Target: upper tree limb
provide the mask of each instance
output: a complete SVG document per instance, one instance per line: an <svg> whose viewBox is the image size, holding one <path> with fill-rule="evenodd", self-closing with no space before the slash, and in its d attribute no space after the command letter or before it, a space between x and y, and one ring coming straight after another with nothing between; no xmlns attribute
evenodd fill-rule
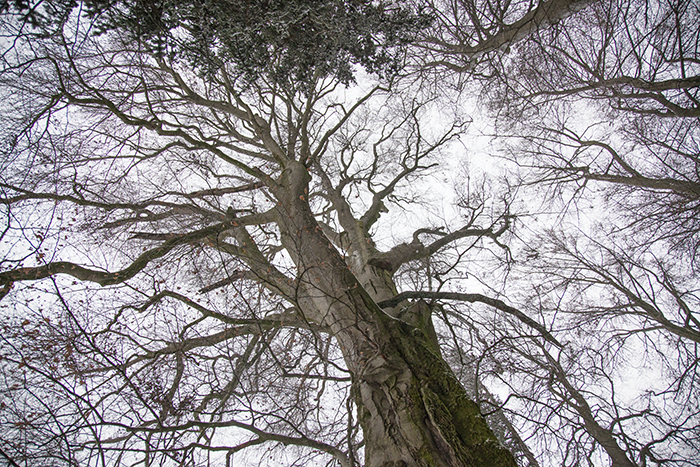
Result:
<svg viewBox="0 0 700 467"><path fill-rule="evenodd" d="M429 257L457 240L470 237L475 238L490 238L500 246L499 237L509 230L512 216L504 215L498 224L495 224L488 228L482 228L474 227L470 224L451 233L445 233L441 230L429 229L420 229L415 232L411 243L404 243L396 246L387 252L377 254L368 262L387 271L395 272L403 263ZM438 239L428 244L423 243L418 236L423 233L430 233L434 235L440 235Z"/></svg>
<svg viewBox="0 0 700 467"><path fill-rule="evenodd" d="M178 234L170 234L169 238L156 247L148 250L140 255L127 266L115 272L100 271L69 262L52 262L43 266L19 268L12 270L0 272L0 283L6 285L17 281L36 280L59 274L68 274L80 280L98 283L103 286L121 283L131 279L153 261L162 257L177 247L195 243L211 243L221 234L230 230L244 229L244 225L251 225L270 221L270 212L261 214L247 216L230 220L188 233ZM231 253L239 253L233 245L227 251Z"/></svg>

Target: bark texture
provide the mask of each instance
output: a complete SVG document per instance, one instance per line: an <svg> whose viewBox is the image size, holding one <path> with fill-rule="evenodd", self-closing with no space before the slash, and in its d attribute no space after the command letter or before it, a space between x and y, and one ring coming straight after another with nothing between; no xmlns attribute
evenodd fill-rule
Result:
<svg viewBox="0 0 700 467"><path fill-rule="evenodd" d="M287 250L293 253L299 277L296 300L304 318L330 329L340 345L349 369L353 375L354 398L358 408L365 441L365 466L370 467L429 466L516 466L512 454L500 445L482 417L477 404L470 399L440 354L425 305L402 303L390 310L398 317L391 316L377 305L377 301L396 293L390 278L381 270L361 261L347 263L317 223L306 199L310 177L302 163L290 163L279 183L272 189L279 202L279 227ZM363 256L359 251L349 256L357 258ZM363 285L353 272L363 279Z"/></svg>

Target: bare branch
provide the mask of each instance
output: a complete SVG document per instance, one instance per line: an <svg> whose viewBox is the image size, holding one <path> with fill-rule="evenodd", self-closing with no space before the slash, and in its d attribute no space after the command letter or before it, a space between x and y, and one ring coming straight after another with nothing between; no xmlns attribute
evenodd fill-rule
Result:
<svg viewBox="0 0 700 467"><path fill-rule="evenodd" d="M451 233L441 233L440 238L426 246L418 239L418 235L422 232L428 232L424 229L420 229L414 236L413 242L409 244L404 243L393 248L389 251L384 253L379 253L369 260L369 264L393 272L397 270L400 265L432 255L459 239L473 237L482 238L489 238L495 242L500 246L499 237L505 233L510 227L510 221L513 216L507 215L503 217L503 224L499 227L493 226L489 228L473 228L470 224L464 227Z"/></svg>
<svg viewBox="0 0 700 467"><path fill-rule="evenodd" d="M377 304L383 308L388 308L393 307L405 300L412 299L453 300L464 301L472 303L478 302L486 304L511 315L538 332L548 341L558 347L564 346L543 326L535 321L519 310L506 304L505 302L479 294L460 293L450 292L408 291L401 293L389 300L383 301Z"/></svg>

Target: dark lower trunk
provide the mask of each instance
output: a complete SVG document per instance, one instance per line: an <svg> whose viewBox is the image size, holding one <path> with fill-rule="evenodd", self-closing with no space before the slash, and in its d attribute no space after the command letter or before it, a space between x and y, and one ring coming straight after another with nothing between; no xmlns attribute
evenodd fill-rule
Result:
<svg viewBox="0 0 700 467"><path fill-rule="evenodd" d="M482 417L477 404L470 399L444 360L436 353L431 339L419 329L385 315L377 320L385 341L382 346L383 364L376 367L371 375L361 375L356 382L356 398L365 439L366 467L383 466L516 466L513 456L500 445Z"/></svg>

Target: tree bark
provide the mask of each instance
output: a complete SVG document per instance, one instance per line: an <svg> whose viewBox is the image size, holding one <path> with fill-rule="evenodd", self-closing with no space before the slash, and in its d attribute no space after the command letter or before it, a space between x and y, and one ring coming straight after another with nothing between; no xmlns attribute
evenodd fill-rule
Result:
<svg viewBox="0 0 700 467"><path fill-rule="evenodd" d="M352 272L342 256L323 233L315 219L306 199L310 177L302 163L290 162L277 186L271 188L278 201L279 224L283 243L292 256L297 268L298 292L296 299L303 318L328 328L337 340L353 378L353 394L365 440L365 466L370 467L433 466L457 467L465 466L517 466L511 453L501 446L481 415L477 404L471 400L441 356L432 336L427 330L385 313ZM384 278L374 282L389 285ZM376 290L384 298L387 290ZM365 265L364 274L369 274L369 266Z"/></svg>

